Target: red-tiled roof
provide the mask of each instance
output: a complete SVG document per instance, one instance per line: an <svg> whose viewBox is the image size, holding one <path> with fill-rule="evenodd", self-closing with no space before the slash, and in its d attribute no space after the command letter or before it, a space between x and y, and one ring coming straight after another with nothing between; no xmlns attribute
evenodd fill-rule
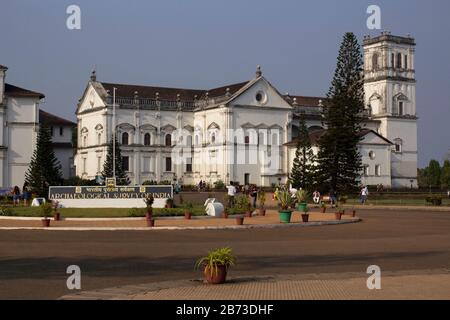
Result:
<svg viewBox="0 0 450 320"><path fill-rule="evenodd" d="M41 93L33 91L19 87L6 83L5 84L5 94L9 96L20 97L38 97L41 99L45 97L45 95Z"/></svg>
<svg viewBox="0 0 450 320"><path fill-rule="evenodd" d="M196 89L170 88L164 87L148 86L124 84L120 84L101 82L104 88L111 94L113 93L113 88L116 88L116 96L127 97L133 97L136 91L140 98L150 98L154 99L158 92L160 100L170 100L175 101L178 97L178 93L181 101L192 101L196 98L198 99L205 96L206 92L210 98L227 94L225 89L229 88L231 94L235 93L247 83L247 82L238 83L216 88L210 90Z"/></svg>
<svg viewBox="0 0 450 320"><path fill-rule="evenodd" d="M57 116L40 109L39 112L39 121L41 124L52 125L74 126L77 124L73 122Z"/></svg>

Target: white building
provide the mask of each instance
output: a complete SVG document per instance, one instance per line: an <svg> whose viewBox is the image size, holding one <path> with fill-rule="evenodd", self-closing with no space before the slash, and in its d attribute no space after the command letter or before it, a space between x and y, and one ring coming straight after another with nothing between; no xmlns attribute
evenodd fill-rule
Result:
<svg viewBox="0 0 450 320"><path fill-rule="evenodd" d="M22 188L27 170L33 153L39 126L39 102L44 98L43 94L18 87L5 82L7 67L0 65L0 184L1 188L10 188L16 185Z"/></svg>
<svg viewBox="0 0 450 320"><path fill-rule="evenodd" d="M66 179L67 178L75 176L74 163L74 148L72 142L72 132L75 127L76 129L76 123L73 122L47 112L41 109L39 112L39 123L44 124L49 128L52 140L52 144L55 155L61 166L62 177Z"/></svg>
<svg viewBox="0 0 450 320"><path fill-rule="evenodd" d="M75 160L77 176L91 180L102 172L108 144L115 129L122 150L123 164L133 184L139 184L147 180L166 181L177 180L184 184L196 184L201 180L211 183L220 180L269 186L274 183L285 182L291 169L300 113L306 113L308 126L312 136L319 135L323 129L320 116L321 98L286 95L281 94L262 74L258 67L255 77L249 81L207 90L182 89L98 82L94 71L78 104L76 113L78 121L78 145ZM368 185L376 185L381 183L385 186L402 187L416 186L417 151L414 66L414 40L410 38L396 37L384 33L374 39L365 38L364 45L366 82L365 86L368 114L361 136L360 150L365 167L362 182ZM405 63L390 65L390 53L400 54Z"/></svg>

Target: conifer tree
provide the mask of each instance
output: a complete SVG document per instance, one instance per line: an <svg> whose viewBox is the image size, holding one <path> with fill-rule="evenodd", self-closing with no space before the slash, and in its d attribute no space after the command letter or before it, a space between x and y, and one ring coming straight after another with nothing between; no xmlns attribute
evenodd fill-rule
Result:
<svg viewBox="0 0 450 320"><path fill-rule="evenodd" d="M125 185L129 184L127 175L123 168L122 161L121 151L120 146L116 138L114 141L115 145L115 171L116 181L117 185ZM104 178L112 178L114 174L113 169L113 139L112 137L108 145L107 154L106 159L104 163L104 168L102 174Z"/></svg>
<svg viewBox="0 0 450 320"><path fill-rule="evenodd" d="M312 149L311 143L308 130L306 124L305 116L302 114L300 118L298 142L290 178L293 187L297 189L301 188L310 191L312 191L315 181L315 172L316 167L314 163L315 159L314 153Z"/></svg>
<svg viewBox="0 0 450 320"><path fill-rule="evenodd" d="M349 192L358 186L362 168L361 156L359 153L357 145L360 140L361 123L364 106L364 87L363 62L360 48L354 33L346 33L341 44L335 72L322 113L323 123L327 128L327 132L320 138L319 143L320 149L318 154L319 174L319 180L323 187L328 187L340 192Z"/></svg>
<svg viewBox="0 0 450 320"><path fill-rule="evenodd" d="M51 136L49 128L45 125L40 125L35 148L28 170L25 175L25 181L29 183L31 190L35 192L42 197L48 197L48 186L61 185L62 181L61 166L55 155L52 144Z"/></svg>

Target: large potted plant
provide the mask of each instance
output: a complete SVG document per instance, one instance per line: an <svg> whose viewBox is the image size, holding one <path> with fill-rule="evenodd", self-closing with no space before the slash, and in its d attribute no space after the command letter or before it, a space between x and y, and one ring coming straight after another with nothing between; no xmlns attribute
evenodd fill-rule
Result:
<svg viewBox="0 0 450 320"><path fill-rule="evenodd" d="M298 190L295 195L298 205L297 207L298 211L302 212L306 212L305 211L307 207L307 198L308 194L306 190L302 189L300 190Z"/></svg>
<svg viewBox="0 0 450 320"><path fill-rule="evenodd" d="M290 223L292 214L292 212L290 208L293 202L293 200L291 194L288 190L284 189L279 191L277 196L279 203L280 208L279 210L279 214L280 222L283 223Z"/></svg>
<svg viewBox="0 0 450 320"><path fill-rule="evenodd" d="M193 204L191 203L187 203L187 204L184 211L184 215L185 219L190 220L192 216L193 206Z"/></svg>
<svg viewBox="0 0 450 320"><path fill-rule="evenodd" d="M197 260L196 264L196 268L202 268L206 281L211 284L221 284L225 282L227 274L229 268L235 265L236 259L232 253L232 249L228 247L224 247L226 248L221 248L210 251L207 255Z"/></svg>
<svg viewBox="0 0 450 320"><path fill-rule="evenodd" d="M56 201L56 200L52 202L53 207L54 211L54 220L56 221L60 221L60 213L58 211L59 205L59 201Z"/></svg>
<svg viewBox="0 0 450 320"><path fill-rule="evenodd" d="M47 202L45 202L39 206L39 208L41 215L44 218L40 221L42 221L42 226L45 227L50 227L50 219L47 217L51 214L52 210L53 209L51 204Z"/></svg>
<svg viewBox="0 0 450 320"><path fill-rule="evenodd" d="M266 195L265 191L262 190L258 192L257 198L259 202L260 206L258 210L259 217L260 216L265 216L266 211L265 207Z"/></svg>
<svg viewBox="0 0 450 320"><path fill-rule="evenodd" d="M146 205L146 219L148 220L152 219L152 215L153 211L152 206L154 202L154 198L153 195L150 194L150 195L146 197L143 199Z"/></svg>
<svg viewBox="0 0 450 320"><path fill-rule="evenodd" d="M252 211L250 202L248 197L247 196L242 194L242 195L237 196L236 203L236 207L240 213L244 214L245 216L246 217L251 218L252 216Z"/></svg>
<svg viewBox="0 0 450 320"><path fill-rule="evenodd" d="M341 220L342 216L345 212L345 211L342 205L339 204L336 208L335 216L336 220Z"/></svg>
<svg viewBox="0 0 450 320"><path fill-rule="evenodd" d="M305 224L306 223L309 221L309 216L308 211L309 213L309 209L307 206L302 210L304 210L302 214L301 215L302 220Z"/></svg>

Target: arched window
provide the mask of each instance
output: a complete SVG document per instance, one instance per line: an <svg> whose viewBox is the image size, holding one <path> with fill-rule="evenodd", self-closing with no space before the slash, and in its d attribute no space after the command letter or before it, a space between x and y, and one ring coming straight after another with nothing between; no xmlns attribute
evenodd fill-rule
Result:
<svg viewBox="0 0 450 320"><path fill-rule="evenodd" d="M393 52L391 55L391 68L395 68L395 55Z"/></svg>
<svg viewBox="0 0 450 320"><path fill-rule="evenodd" d="M214 144L216 140L216 138L215 133L212 133L211 136L211 143Z"/></svg>
<svg viewBox="0 0 450 320"><path fill-rule="evenodd" d="M129 143L129 134L126 132L125 131L122 135L122 145L128 145Z"/></svg>
<svg viewBox="0 0 450 320"><path fill-rule="evenodd" d="M374 70L378 70L379 66L378 65L378 54L376 53L374 53L372 57L372 69Z"/></svg>
<svg viewBox="0 0 450 320"><path fill-rule="evenodd" d="M408 69L408 55L405 55L404 58L404 68L407 69Z"/></svg>
<svg viewBox="0 0 450 320"><path fill-rule="evenodd" d="M402 67L402 55L403 54L399 53L397 55L397 68L401 69Z"/></svg>
<svg viewBox="0 0 450 320"><path fill-rule="evenodd" d="M187 147L191 147L192 145L192 136L190 135L188 135L186 139L186 145Z"/></svg>
<svg viewBox="0 0 450 320"><path fill-rule="evenodd" d="M85 136L87 135L83 136L83 147L87 147L87 136Z"/></svg>
<svg viewBox="0 0 450 320"><path fill-rule="evenodd" d="M165 139L165 146L171 146L172 144L172 139L171 134L166 134Z"/></svg>
<svg viewBox="0 0 450 320"><path fill-rule="evenodd" d="M97 136L97 145L100 145L101 143L101 133L98 133Z"/></svg>
<svg viewBox="0 0 450 320"><path fill-rule="evenodd" d="M146 133L144 136L144 144L145 146L149 146L151 142L151 138L150 133Z"/></svg>

